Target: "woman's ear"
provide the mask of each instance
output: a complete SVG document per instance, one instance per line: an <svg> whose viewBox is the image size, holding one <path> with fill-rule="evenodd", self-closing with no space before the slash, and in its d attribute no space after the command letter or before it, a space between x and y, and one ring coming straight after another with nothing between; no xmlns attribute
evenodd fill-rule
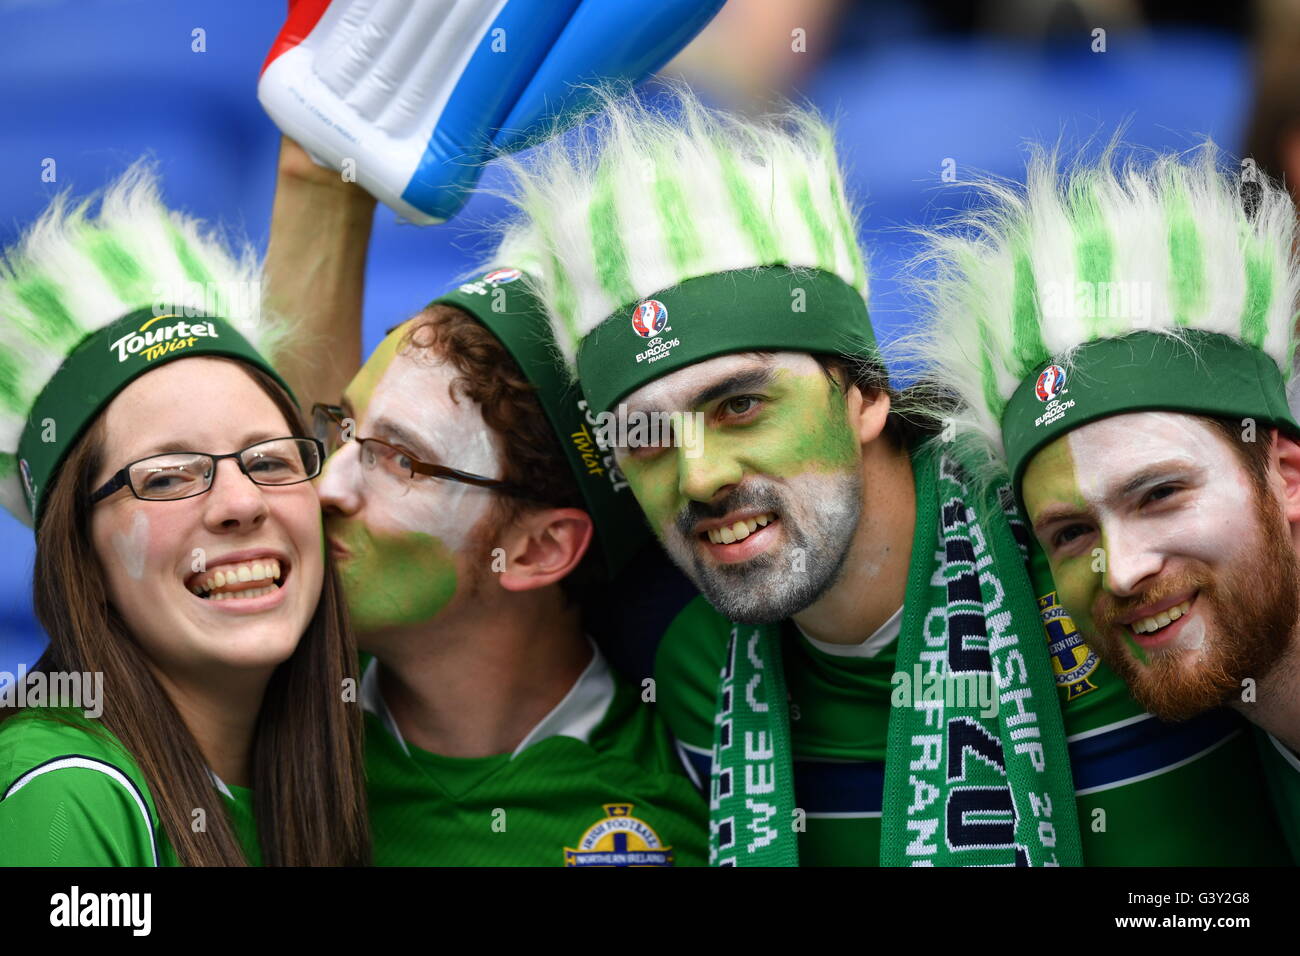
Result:
<svg viewBox="0 0 1300 956"><path fill-rule="evenodd" d="M518 517L509 532L501 538L499 545L505 553L496 557L501 558L505 568L499 574L500 585L508 591L523 591L537 589L560 581L576 568L589 548L595 530L588 512L573 508L551 508L527 512Z"/></svg>

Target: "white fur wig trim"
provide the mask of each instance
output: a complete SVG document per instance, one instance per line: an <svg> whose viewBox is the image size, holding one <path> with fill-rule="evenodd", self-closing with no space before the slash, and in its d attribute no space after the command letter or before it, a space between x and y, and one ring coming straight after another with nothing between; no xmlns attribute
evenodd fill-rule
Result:
<svg viewBox="0 0 1300 956"><path fill-rule="evenodd" d="M635 94L617 97L607 92L591 125L541 146L530 157L505 159L516 183L512 199L522 214L507 226L492 263L503 263L527 247L543 265L533 283L553 321L556 341L571 368L582 339L614 312L688 279L738 269L775 265L817 268L837 275L867 299L868 283L854 214L848 203L830 128L812 112L794 109L771 121L754 121L706 108L685 88L677 88L667 110Z"/></svg>
<svg viewBox="0 0 1300 956"><path fill-rule="evenodd" d="M103 191L96 214L91 213L95 198L73 201L61 193L0 260L0 504L29 524L30 520L14 457L32 406L69 353L90 334L130 312L156 304L217 314L231 322L258 350L269 357L281 333L263 320L260 299L260 264L254 250L245 244L233 252L202 222L164 207L153 170L139 161Z"/></svg>
<svg viewBox="0 0 1300 956"><path fill-rule="evenodd" d="M929 308L922 330L895 343L894 357L915 363L919 377L959 407L935 400L929 410L954 424L958 436L977 437L997 459L1005 458L1000 422L1007 401L1024 378L1049 358L1069 368L1072 351L1090 341L1146 330L1179 337L1186 329L1221 333L1260 348L1290 378L1300 270L1294 253L1297 214L1287 191L1250 168L1244 178L1222 168L1214 144L1207 142L1191 154L1133 155L1121 163L1114 143L1095 162L1078 162L1061 173L1057 154L1037 147L1029 160L1025 188L989 180L978 183L985 202L938 231L926 232L927 247L917 266L934 265L934 277L918 283Z"/></svg>

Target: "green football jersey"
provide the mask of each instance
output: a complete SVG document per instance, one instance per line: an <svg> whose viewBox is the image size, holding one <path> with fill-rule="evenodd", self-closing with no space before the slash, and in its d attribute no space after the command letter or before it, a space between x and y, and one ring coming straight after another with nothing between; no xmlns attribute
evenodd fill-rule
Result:
<svg viewBox="0 0 1300 956"><path fill-rule="evenodd" d="M1300 864L1300 757L1275 738L1256 727L1255 735L1274 805L1291 851L1293 861Z"/></svg>
<svg viewBox="0 0 1300 956"><path fill-rule="evenodd" d="M1223 709L1180 724L1164 724L1145 712L1084 641L1056 599L1046 560L1020 527L1014 529L1030 554L1030 568L1044 625L1045 653L1051 654L1069 749L1085 865L1252 865L1290 862L1245 720ZM813 643L789 620L783 626L783 661L788 694L796 804L805 814L798 852L803 865L879 865L884 763L899 619L898 613L858 649ZM667 630L656 656L657 689L664 716L702 789L710 782L716 693L732 625L701 597L685 607Z"/></svg>
<svg viewBox="0 0 1300 956"><path fill-rule="evenodd" d="M45 710L27 709L0 723L0 866L178 866L177 858L160 822L153 796L136 762L112 733L75 710L61 708ZM258 866L261 856L252 809L252 790L224 784L214 777L214 804L228 815L249 862Z"/></svg>
<svg viewBox="0 0 1300 956"><path fill-rule="evenodd" d="M660 715L630 685L614 676L599 651L570 692L526 737L512 753L482 758L450 758L421 750L405 742L380 694L378 662L371 661L362 680L362 699L366 712L366 760L374 861L378 865L417 866L640 866L703 865L707 860L707 807L679 762Z"/></svg>

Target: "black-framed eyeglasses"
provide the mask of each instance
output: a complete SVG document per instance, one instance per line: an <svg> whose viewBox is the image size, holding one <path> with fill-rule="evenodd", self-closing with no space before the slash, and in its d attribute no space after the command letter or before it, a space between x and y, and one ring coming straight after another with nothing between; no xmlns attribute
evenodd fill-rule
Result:
<svg viewBox="0 0 1300 956"><path fill-rule="evenodd" d="M359 446L360 458L363 469L370 470L381 468L410 479L418 474L482 487L524 500L539 501L528 490L509 482L422 461L403 448L378 438L351 437ZM338 450L346 440L344 432L355 426L346 417L345 410L339 406L317 403L312 408L313 431L329 456Z"/></svg>
<svg viewBox="0 0 1300 956"><path fill-rule="evenodd" d="M264 486L284 486L309 481L320 473L324 456L323 444L315 438L285 437L261 441L234 453L218 454L184 451L155 455L129 463L90 496L90 503L94 504L124 487L128 487L134 496L143 500L178 500L199 495L210 490L215 477L217 463L224 459L235 459L242 473L256 484Z"/></svg>

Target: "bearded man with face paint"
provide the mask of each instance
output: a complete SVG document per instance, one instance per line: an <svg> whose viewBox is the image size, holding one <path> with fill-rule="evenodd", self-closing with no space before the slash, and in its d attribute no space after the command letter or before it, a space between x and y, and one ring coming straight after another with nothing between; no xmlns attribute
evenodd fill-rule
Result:
<svg viewBox="0 0 1300 956"><path fill-rule="evenodd" d="M1182 734L1147 726L1132 759L1116 759L1117 740L1143 716L1123 684L1081 652L1068 687L1053 679L1051 656L1066 657L1044 628L1027 568L1028 535L1011 494L985 485L957 448L920 444L897 413L867 314L865 269L829 128L812 115L794 110L779 122L753 122L706 110L685 90L668 102L612 98L587 130L512 164L521 216L507 227L503 243L530 246L546 267L535 279L560 345L618 450L618 461L661 543L703 593L674 619L657 652L656 686L670 726L711 790L710 859L716 865L1037 865L1278 862L1278 833L1252 819L1268 812L1263 790L1219 783L1254 766L1253 748L1218 726ZM1187 838L1226 818L1237 838L1220 845ZM1196 806L1181 797L1188 791L1206 795Z"/></svg>
<svg viewBox="0 0 1300 956"><path fill-rule="evenodd" d="M586 632L579 600L650 538L611 456L597 446L581 398L554 359L546 319L513 266L497 267L451 291L390 332L353 376L346 366L359 358L361 301L374 199L308 159L298 145L284 140L266 271L276 305L299 320L302 349L289 372L315 400L320 436L331 453L318 487L359 646L374 656L361 680L360 699L366 711L368 799L377 865L690 865L704 862L704 805L679 763L661 718L635 687L613 671Z"/></svg>
<svg viewBox="0 0 1300 956"><path fill-rule="evenodd" d="M931 240L939 276L932 287L934 320L918 346L929 378L957 390L964 409L955 422L983 456L1010 472L1057 587L1039 601L1060 606L1151 715L1184 727L1222 718L1224 705L1252 720L1276 807L1293 852L1300 858L1300 643L1297 633L1300 583L1300 434L1287 403L1300 275L1294 250L1296 213L1286 191L1243 165L1242 179L1220 169L1214 148L1208 143L1190 160L1169 154L1120 163L1114 149L1060 173L1056 156L1035 151L1024 191L993 187L989 202Z"/></svg>

